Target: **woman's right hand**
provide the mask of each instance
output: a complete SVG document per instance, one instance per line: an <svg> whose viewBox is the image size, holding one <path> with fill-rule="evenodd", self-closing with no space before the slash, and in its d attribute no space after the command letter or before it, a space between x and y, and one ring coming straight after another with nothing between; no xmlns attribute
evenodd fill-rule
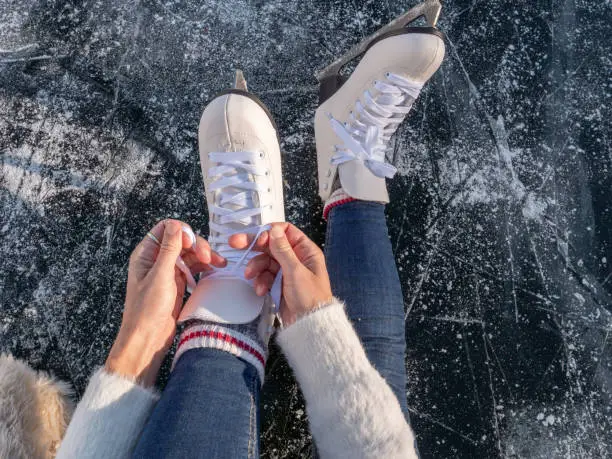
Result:
<svg viewBox="0 0 612 459"><path fill-rule="evenodd" d="M280 312L284 326L288 326L294 323L297 319L323 304L330 302L332 298L331 287L323 253L319 247L294 225L287 223L274 223L269 231L262 233L252 249L264 252L251 259L245 270L245 278L254 279L256 293L261 296L266 294L280 268L283 272L282 298ZM229 241L230 245L237 249L247 249L252 242L252 236L244 234L238 234L231 237Z"/></svg>

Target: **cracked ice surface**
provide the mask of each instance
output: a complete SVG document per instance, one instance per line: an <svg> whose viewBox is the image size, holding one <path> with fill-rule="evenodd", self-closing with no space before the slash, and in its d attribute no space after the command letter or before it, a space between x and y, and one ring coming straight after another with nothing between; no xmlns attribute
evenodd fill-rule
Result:
<svg viewBox="0 0 612 459"><path fill-rule="evenodd" d="M400 128L389 155L401 172L390 185L389 225L405 294L409 406L422 457L609 457L612 453L612 360L610 334L612 327L612 201L610 104L611 2L563 1L471 1L447 2L439 25L448 36L446 60L418 100L408 121ZM120 322L128 253L158 218L180 217L205 233L207 224L196 145L196 128L202 107L218 91L230 85L235 67L243 69L251 89L268 104L278 123L283 144L287 217L322 243L321 205L317 199L312 118L318 100L314 72L414 3L405 1L168 1L134 2L105 0L77 2L0 0L0 308L0 348L69 380L81 393L92 370L103 361ZM271 358L263 401L263 457L307 457L312 449L303 403L285 362L276 354Z"/></svg>

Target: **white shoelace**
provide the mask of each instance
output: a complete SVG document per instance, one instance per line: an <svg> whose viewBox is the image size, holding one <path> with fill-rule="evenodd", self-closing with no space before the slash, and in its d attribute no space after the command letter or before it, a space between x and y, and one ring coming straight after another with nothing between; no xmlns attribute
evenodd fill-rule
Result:
<svg viewBox="0 0 612 459"><path fill-rule="evenodd" d="M270 195L271 189L252 180L251 176L268 176L270 172L263 161L265 157L263 153L240 151L236 152L210 152L209 160L216 165L209 168L208 174L212 180L209 191L215 193L214 205L209 208L210 215L209 226L211 234L209 240L213 248L229 262L225 268L216 268L204 278L232 278L241 280L253 286L253 281L245 279L244 270L249 260L257 255L252 249L259 236L265 231L270 229L270 225L261 225L261 215L264 209L273 205L264 199ZM246 249L241 250L232 248L228 241L230 236L242 233L255 235L252 244ZM278 310L280 303L282 274L279 272L270 293Z"/></svg>
<svg viewBox="0 0 612 459"><path fill-rule="evenodd" d="M363 95L364 104L359 99L348 121L343 123L335 119L328 113L333 130L344 143L336 146L336 154L331 158L332 165L339 165L349 161L357 160L362 161L374 175L383 178L392 178L397 171L395 167L385 162L385 155L388 142L408 113L419 94L423 84L409 80L402 76L391 73L386 73L386 81L375 81L374 87L376 91L374 96L367 89Z"/></svg>

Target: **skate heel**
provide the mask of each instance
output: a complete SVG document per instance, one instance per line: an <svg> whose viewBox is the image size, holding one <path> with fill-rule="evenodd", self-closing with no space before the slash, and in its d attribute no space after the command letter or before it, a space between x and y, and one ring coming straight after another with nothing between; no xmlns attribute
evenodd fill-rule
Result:
<svg viewBox="0 0 612 459"><path fill-rule="evenodd" d="M441 11L441 3L437 0L432 1L427 1L418 6L422 8L419 16L424 16L427 23L430 27L435 27L438 21ZM411 22L411 19L405 23Z"/></svg>
<svg viewBox="0 0 612 459"><path fill-rule="evenodd" d="M442 34L435 28L441 12L442 7L439 0L427 0L415 6L354 46L346 53L321 71L316 74L317 79L321 82L331 76L339 74L343 66L354 59L360 56L374 44L388 36L405 33L412 33L417 32L418 28L408 27L409 24L424 16L427 26L422 29L428 33L432 33L431 30L443 38Z"/></svg>
<svg viewBox="0 0 612 459"><path fill-rule="evenodd" d="M242 70L237 69L235 73L234 88L235 89L241 90L245 92L248 92L248 88L246 80L242 71Z"/></svg>

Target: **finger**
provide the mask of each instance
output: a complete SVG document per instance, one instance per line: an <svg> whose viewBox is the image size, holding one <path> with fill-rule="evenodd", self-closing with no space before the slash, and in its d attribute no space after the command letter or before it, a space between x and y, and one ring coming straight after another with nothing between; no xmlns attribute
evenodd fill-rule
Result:
<svg viewBox="0 0 612 459"><path fill-rule="evenodd" d="M212 250L211 255L211 264L216 267L221 268L227 266L228 260L218 253Z"/></svg>
<svg viewBox="0 0 612 459"><path fill-rule="evenodd" d="M155 264L160 270L173 270L175 265L183 247L182 233L182 227L180 223L174 220L166 220L163 236L161 240L161 244Z"/></svg>
<svg viewBox="0 0 612 459"><path fill-rule="evenodd" d="M254 234L241 233L230 236L229 241L229 245L233 248L242 250L250 247L254 239L258 235ZM257 251L264 252L268 251L268 246L269 238L268 233L269 232L265 231L258 237L257 242L253 245L252 250Z"/></svg>
<svg viewBox="0 0 612 459"><path fill-rule="evenodd" d="M195 239L195 235L189 225L183 222L176 220L162 220L155 225L136 247L135 251L140 258L144 260L154 262L158 254L161 242L163 238L165 228L168 222L173 221L177 222L182 225L183 237L183 247L187 248L192 247L193 240Z"/></svg>
<svg viewBox="0 0 612 459"><path fill-rule="evenodd" d="M273 284L275 279L275 275L268 271L265 271L256 278L255 283L255 291L258 296L264 296L271 288Z"/></svg>
<svg viewBox="0 0 612 459"><path fill-rule="evenodd" d="M292 224L284 223L282 224L274 224L285 228L285 233L297 257L303 265L304 265L310 270L316 273L326 270L325 265L323 252L309 237L298 228Z"/></svg>
<svg viewBox="0 0 612 459"><path fill-rule="evenodd" d="M208 242L202 236L197 236L196 243L195 247L191 247L194 254L199 261L206 264L210 263L212 258L211 253L212 251Z"/></svg>
<svg viewBox="0 0 612 459"><path fill-rule="evenodd" d="M194 254L196 259L200 262L206 264L211 264L219 268L227 266L227 260L218 253L212 250L207 240L198 235L196 239L196 245L192 250L183 252L182 255L184 259L189 258L189 254Z"/></svg>
<svg viewBox="0 0 612 459"><path fill-rule="evenodd" d="M255 279L258 275L264 271L269 271L275 274L280 270L280 265L270 255L266 254L260 254L250 260L247 265L245 271L245 275L246 279Z"/></svg>
<svg viewBox="0 0 612 459"><path fill-rule="evenodd" d="M189 248L195 250L197 242L196 235L188 224L181 222L183 235L182 240L182 244L183 248Z"/></svg>
<svg viewBox="0 0 612 459"><path fill-rule="evenodd" d="M185 263L189 268L194 275L198 273L211 271L212 269L211 265L207 263L202 263L196 255L195 253L191 252L187 252L181 255L181 256Z"/></svg>
<svg viewBox="0 0 612 459"><path fill-rule="evenodd" d="M285 222L277 222L270 225L273 226L279 226L284 230L291 245L293 246L303 239L309 239L301 230L291 223ZM233 248L242 249L248 248L253 241L255 234L240 233L231 236L228 241ZM259 251L265 251L267 245L269 241L267 231L261 234L253 248Z"/></svg>
<svg viewBox="0 0 612 459"><path fill-rule="evenodd" d="M286 224L274 224L269 232L270 241L269 244L271 254L281 266L284 271L290 272L299 266L300 262L287 237L285 230L287 228Z"/></svg>
<svg viewBox="0 0 612 459"><path fill-rule="evenodd" d="M207 273L211 271L212 271L212 266L208 264L196 263L196 264L189 266L191 271L194 276L201 273Z"/></svg>
<svg viewBox="0 0 612 459"><path fill-rule="evenodd" d="M293 248L299 260L313 272L318 272L321 267L320 265L324 266L324 256L322 251L314 242L307 238L305 238L296 244Z"/></svg>
<svg viewBox="0 0 612 459"><path fill-rule="evenodd" d="M322 258L322 253L316 244L312 241L297 227L286 222L271 223L272 228L277 227L281 228L285 233L286 237L298 258L303 263L308 261L308 265L317 265L313 261L317 261ZM256 235L243 233L234 235L229 238L229 243L233 248L240 249L245 249L251 246ZM259 251L266 253L271 253L269 231L261 234L255 244L253 245L252 250Z"/></svg>
<svg viewBox="0 0 612 459"><path fill-rule="evenodd" d="M276 223L272 223L271 226L280 226L286 233L289 241L292 246L296 244L300 240L307 237L304 233L292 224L285 222L278 222ZM256 235L256 234L241 233L230 236L229 241L230 246L237 249L246 249L251 245ZM263 232L259 237L257 241L253 246L253 250L265 252L268 251L269 236L268 232Z"/></svg>
<svg viewBox="0 0 612 459"><path fill-rule="evenodd" d="M290 223L284 222L280 223L273 223L272 226L280 226L285 232L287 238L292 247L294 247L299 243L305 240L310 240L307 235L294 225Z"/></svg>
<svg viewBox="0 0 612 459"><path fill-rule="evenodd" d="M162 241L166 219L157 223L141 241L135 249L133 253L134 257L140 261L147 262L152 265L154 263L159 251L159 245L153 238L153 237L158 241Z"/></svg>

